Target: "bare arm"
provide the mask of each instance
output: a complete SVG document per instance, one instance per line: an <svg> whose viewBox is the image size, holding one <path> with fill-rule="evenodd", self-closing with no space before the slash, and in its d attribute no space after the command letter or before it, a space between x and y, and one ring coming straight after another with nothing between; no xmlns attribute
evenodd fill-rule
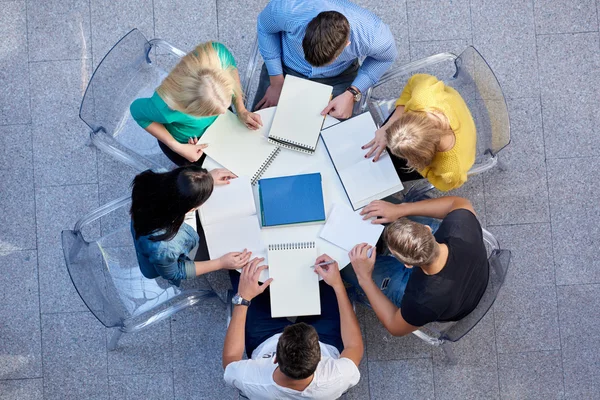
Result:
<svg viewBox="0 0 600 400"><path fill-rule="evenodd" d="M233 101L237 114L238 118L250 129L254 130L259 129L262 125L262 120L260 115L249 111L246 108L243 101L243 95L234 97ZM241 83L238 71L236 68L233 72L234 77L237 83L241 88Z"/></svg>
<svg viewBox="0 0 600 400"><path fill-rule="evenodd" d="M393 204L385 201L377 200L372 202L360 212L364 219L375 218L372 223L389 223L406 216L421 216L442 219L451 212L458 209L465 209L470 211L475 215L475 211L470 201L464 198L455 196L447 196L439 198L424 200L412 203Z"/></svg>
<svg viewBox="0 0 600 400"><path fill-rule="evenodd" d="M175 152L191 162L196 162L203 155L203 149L208 146L205 144L192 144L188 143L184 144L177 142L162 123L153 122L144 129Z"/></svg>
<svg viewBox="0 0 600 400"><path fill-rule="evenodd" d="M378 129L375 133L375 137L371 141L366 144L362 146L362 149L370 149L365 156L366 158L373 157L373 161L378 161L380 157L383 153L387 147L387 143L386 130L396 121L401 117L404 112L405 106L397 106L387 122Z"/></svg>

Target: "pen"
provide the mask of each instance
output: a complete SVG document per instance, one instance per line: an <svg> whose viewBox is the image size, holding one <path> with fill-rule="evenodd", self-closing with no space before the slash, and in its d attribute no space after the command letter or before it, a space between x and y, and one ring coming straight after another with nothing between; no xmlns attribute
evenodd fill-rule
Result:
<svg viewBox="0 0 600 400"><path fill-rule="evenodd" d="M324 266L329 265L335 263L335 261L326 261L328 262L323 262L316 264L310 266L310 268L313 268L317 266Z"/></svg>
<svg viewBox="0 0 600 400"><path fill-rule="evenodd" d="M367 257L370 258L371 258L374 248L375 247L371 247L368 251L367 253Z"/></svg>

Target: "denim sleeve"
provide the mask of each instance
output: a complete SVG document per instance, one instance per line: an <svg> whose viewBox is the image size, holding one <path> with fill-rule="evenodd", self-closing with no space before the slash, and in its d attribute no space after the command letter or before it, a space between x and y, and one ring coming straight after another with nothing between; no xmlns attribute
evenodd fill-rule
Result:
<svg viewBox="0 0 600 400"><path fill-rule="evenodd" d="M188 272L195 263L187 257L183 257L179 254L175 254L171 252L167 252L163 251L152 254L149 258L149 260L155 267L157 272L160 276L176 285L182 280L188 279ZM192 277L195 277L195 266L194 271Z"/></svg>

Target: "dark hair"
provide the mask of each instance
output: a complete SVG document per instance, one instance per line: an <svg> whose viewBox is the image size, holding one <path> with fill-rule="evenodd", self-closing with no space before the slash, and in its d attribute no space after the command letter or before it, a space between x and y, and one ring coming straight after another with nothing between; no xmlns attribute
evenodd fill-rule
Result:
<svg viewBox="0 0 600 400"><path fill-rule="evenodd" d="M326 11L320 13L308 23L302 44L306 61L312 65L318 67L328 64L341 54L347 43L350 32L350 26L348 21L345 16L338 12L334 11Z"/></svg>
<svg viewBox="0 0 600 400"><path fill-rule="evenodd" d="M186 213L204 203L211 195L213 188L213 179L206 169L194 165L190 165L177 168L171 171L163 173L156 173L150 170L145 171L137 175L132 182L132 202L130 212L133 222L134 229L138 237L147 235L164 229L164 233L151 237L153 241L169 240L174 237L183 223Z"/></svg>
<svg viewBox="0 0 600 400"><path fill-rule="evenodd" d="M281 372L289 378L298 380L307 378L314 373L321 358L321 353L318 335L314 327L305 323L301 322L286 327L280 337L277 344L276 355L278 365Z"/></svg>

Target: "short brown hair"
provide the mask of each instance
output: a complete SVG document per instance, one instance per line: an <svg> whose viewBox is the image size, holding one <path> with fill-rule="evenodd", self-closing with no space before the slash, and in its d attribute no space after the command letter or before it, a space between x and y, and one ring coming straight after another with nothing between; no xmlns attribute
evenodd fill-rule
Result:
<svg viewBox="0 0 600 400"><path fill-rule="evenodd" d="M334 11L326 11L320 13L308 23L302 44L306 61L316 67L327 65L340 55L346 46L350 32L350 26L348 21L345 16L338 12Z"/></svg>
<svg viewBox="0 0 600 400"><path fill-rule="evenodd" d="M278 341L276 352L277 363L281 372L289 378L298 380L308 378L314 373L321 358L321 353L318 335L314 327L305 323L296 323L285 328Z"/></svg>
<svg viewBox="0 0 600 400"><path fill-rule="evenodd" d="M410 220L406 218L400 218L386 227L384 233L384 239L392 254L405 265L418 266L430 264L439 255L439 248L435 239L430 229L425 225Z"/></svg>

